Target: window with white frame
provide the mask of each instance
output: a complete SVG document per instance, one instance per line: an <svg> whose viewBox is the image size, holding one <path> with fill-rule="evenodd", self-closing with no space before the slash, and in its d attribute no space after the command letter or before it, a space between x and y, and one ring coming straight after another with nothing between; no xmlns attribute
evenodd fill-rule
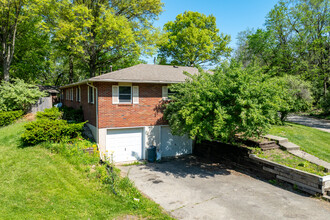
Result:
<svg viewBox="0 0 330 220"><path fill-rule="evenodd" d="M73 88L71 88L70 91L70 100L73 101Z"/></svg>
<svg viewBox="0 0 330 220"><path fill-rule="evenodd" d="M89 103L94 104L94 88L89 86L88 89L88 101Z"/></svg>
<svg viewBox="0 0 330 220"><path fill-rule="evenodd" d="M162 96L163 100L171 100L171 96L172 96L177 92L172 91L169 86L162 86Z"/></svg>
<svg viewBox="0 0 330 220"><path fill-rule="evenodd" d="M79 102L81 101L81 89L79 85L77 88L76 86L76 101Z"/></svg>
<svg viewBox="0 0 330 220"><path fill-rule="evenodd" d="M69 92L69 89L66 89L66 100L69 100L69 94L70 96Z"/></svg>
<svg viewBox="0 0 330 220"><path fill-rule="evenodd" d="M119 86L119 103L132 103L132 87L130 86Z"/></svg>

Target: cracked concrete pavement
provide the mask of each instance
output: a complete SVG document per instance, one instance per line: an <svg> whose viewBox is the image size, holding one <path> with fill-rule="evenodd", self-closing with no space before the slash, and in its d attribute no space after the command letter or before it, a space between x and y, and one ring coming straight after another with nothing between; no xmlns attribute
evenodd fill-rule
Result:
<svg viewBox="0 0 330 220"><path fill-rule="evenodd" d="M127 175L135 184L137 188L160 205L175 218L180 219L286 219L329 219L330 213L330 203L319 199L313 198L275 186L271 184L236 171L222 164L216 164L208 162L201 162L199 158L191 156L165 162L134 166L125 166L119 167L122 171L122 175Z"/></svg>

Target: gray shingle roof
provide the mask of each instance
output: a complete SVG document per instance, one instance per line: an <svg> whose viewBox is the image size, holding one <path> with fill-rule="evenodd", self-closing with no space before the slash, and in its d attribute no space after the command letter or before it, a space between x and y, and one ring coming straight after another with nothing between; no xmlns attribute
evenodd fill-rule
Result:
<svg viewBox="0 0 330 220"><path fill-rule="evenodd" d="M159 83L167 83L184 82L187 76L183 74L185 71L191 74L198 74L198 69L194 67L171 66L165 65L140 64L134 66L105 74L91 78L90 77L90 81L105 81L128 82L145 82L152 83L150 82Z"/></svg>
<svg viewBox="0 0 330 220"><path fill-rule="evenodd" d="M183 72L187 72L193 75L198 74L198 69L195 67L171 66L165 65L141 64L115 71L91 78L80 82L67 85L60 87L64 88L89 82L121 82L144 83L165 83L163 84L172 83L177 83L184 82L187 77Z"/></svg>

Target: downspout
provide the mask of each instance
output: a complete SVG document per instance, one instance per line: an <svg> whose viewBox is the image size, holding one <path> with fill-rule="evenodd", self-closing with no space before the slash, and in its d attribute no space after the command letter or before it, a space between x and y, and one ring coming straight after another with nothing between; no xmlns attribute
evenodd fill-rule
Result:
<svg viewBox="0 0 330 220"><path fill-rule="evenodd" d="M98 91L97 87L96 87L91 84L90 85L87 81L87 85L95 89L96 94L95 97L96 95L95 101L96 99L95 103L96 109L96 142L98 146L99 143L99 135L98 120Z"/></svg>

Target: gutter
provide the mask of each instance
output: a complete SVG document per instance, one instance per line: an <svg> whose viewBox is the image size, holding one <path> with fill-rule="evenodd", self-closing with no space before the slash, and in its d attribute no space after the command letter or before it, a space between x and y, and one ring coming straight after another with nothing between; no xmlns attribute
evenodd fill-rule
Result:
<svg viewBox="0 0 330 220"><path fill-rule="evenodd" d="M95 103L96 111L96 143L99 144L99 136L98 121L98 91L97 87L93 86L93 85L88 83L88 82L87 80L87 85L95 89L96 93L96 94L95 97L96 95L95 101L96 99Z"/></svg>

